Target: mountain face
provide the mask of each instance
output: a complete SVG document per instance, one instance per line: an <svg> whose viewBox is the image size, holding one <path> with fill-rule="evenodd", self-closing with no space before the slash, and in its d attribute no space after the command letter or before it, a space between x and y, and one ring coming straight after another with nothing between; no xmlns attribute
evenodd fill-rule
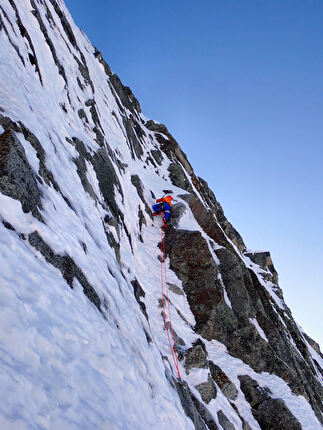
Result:
<svg viewBox="0 0 323 430"><path fill-rule="evenodd" d="M0 248L1 252L0 337L0 429L107 429L138 430L153 429L244 430L257 429L288 430L321 428L322 356L318 345L299 328L285 302L269 252L255 252L247 250L242 238L226 218L219 203L205 181L197 176L179 145L164 125L148 119L142 114L138 100L112 71L99 52L75 25L62 0L0 0ZM152 217L151 205L166 193L173 196L172 216L164 237L160 217Z"/></svg>

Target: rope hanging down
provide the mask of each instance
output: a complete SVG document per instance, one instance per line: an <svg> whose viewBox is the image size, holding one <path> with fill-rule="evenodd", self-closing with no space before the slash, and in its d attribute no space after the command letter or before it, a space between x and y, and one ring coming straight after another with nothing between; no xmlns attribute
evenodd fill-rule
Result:
<svg viewBox="0 0 323 430"><path fill-rule="evenodd" d="M167 274L167 269L165 259L166 261L165 242L165 234L163 229L161 229L161 281L162 295L163 317L168 339L168 341L174 364L176 368L178 375L179 379L181 379L180 371L179 371L177 355L176 344L172 325L170 308L170 304L168 295ZM164 290L166 293L166 298L168 311L169 323L169 328L166 319L166 312L165 299ZM174 347L172 347L171 342L169 331L170 331L174 343Z"/></svg>

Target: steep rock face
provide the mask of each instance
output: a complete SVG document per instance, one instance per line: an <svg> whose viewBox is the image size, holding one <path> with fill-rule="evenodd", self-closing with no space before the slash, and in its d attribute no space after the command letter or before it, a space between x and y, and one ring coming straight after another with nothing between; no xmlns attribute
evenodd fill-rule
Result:
<svg viewBox="0 0 323 430"><path fill-rule="evenodd" d="M318 345L300 331L284 301L270 253L248 251L242 238L226 218L219 203L205 181L197 176L180 146L164 125L145 118L134 95L111 70L101 54L75 25L62 0L23 1L5 0L0 6L0 54L7 60L0 65L0 247L1 255L0 346L5 358L0 365L2 388L6 393L0 407L0 423L5 428L59 428L168 429L227 430L319 428L321 417L322 356ZM164 193L173 194L174 204L171 222L165 236L167 278L161 288L161 247L160 220L152 217L151 204ZM176 345L181 380L176 377L174 354ZM163 302L168 314L163 320Z"/></svg>

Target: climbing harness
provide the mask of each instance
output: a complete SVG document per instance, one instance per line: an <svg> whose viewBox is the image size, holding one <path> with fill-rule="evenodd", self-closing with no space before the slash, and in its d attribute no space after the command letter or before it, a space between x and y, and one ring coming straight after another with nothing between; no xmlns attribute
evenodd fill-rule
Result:
<svg viewBox="0 0 323 430"><path fill-rule="evenodd" d="M172 324L171 318L170 305L168 294L167 273L166 261L165 240L165 233L163 228L161 228L161 279L162 299L163 313L163 317L168 339L168 341L174 364L176 368L178 376L181 381L181 377L178 364L176 345ZM166 319L166 313L165 298L167 303L169 322L169 328ZM174 348L172 347L171 342L169 331L170 331L174 344Z"/></svg>

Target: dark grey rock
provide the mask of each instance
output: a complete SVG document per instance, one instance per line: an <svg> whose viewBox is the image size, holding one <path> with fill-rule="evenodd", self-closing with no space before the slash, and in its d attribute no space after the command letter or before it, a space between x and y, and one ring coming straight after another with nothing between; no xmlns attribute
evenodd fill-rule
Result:
<svg viewBox="0 0 323 430"><path fill-rule="evenodd" d="M104 131L102 127L98 113L96 107L96 103L94 99L89 99L85 102L85 106L90 107L90 115L91 113L92 120L95 125L93 128L93 130L96 135L96 140L100 146L104 146L105 139L104 136Z"/></svg>
<svg viewBox="0 0 323 430"><path fill-rule="evenodd" d="M248 423L249 422L246 422L242 417L242 429L245 430L253 430Z"/></svg>
<svg viewBox="0 0 323 430"><path fill-rule="evenodd" d="M115 218L119 219L123 219L123 215L118 206L115 199L115 192L114 187L116 187L123 199L123 193L121 185L119 180L117 176L111 160L106 150L102 148L96 152L92 159L93 165L94 170L95 170L101 192L104 198L105 202L110 209Z"/></svg>
<svg viewBox="0 0 323 430"><path fill-rule="evenodd" d="M246 283L252 283L250 276L246 271L245 266L235 253L225 248L222 248L215 251L220 261L221 273L224 284L233 309L236 315L240 317L246 317L248 318L254 316L255 312L253 308L251 299L249 295Z"/></svg>
<svg viewBox="0 0 323 430"><path fill-rule="evenodd" d="M188 374L192 368L207 368L208 366L206 349L204 343L199 339L193 343L191 348L188 349L185 354L185 365L186 373Z"/></svg>
<svg viewBox="0 0 323 430"><path fill-rule="evenodd" d="M192 167L188 160L186 154L182 150L177 142L167 129L165 125L157 123L149 119L145 124L148 129L155 132L155 136L157 140L161 146L161 150L165 153L170 160L174 162L180 162L183 167L188 174L190 176L194 174Z"/></svg>
<svg viewBox="0 0 323 430"><path fill-rule="evenodd" d="M14 43L5 23L0 16L0 31L4 31L7 37L9 42L16 52L18 57L25 68L26 66L26 62L18 47L16 43ZM0 4L0 9L3 15L10 24L12 29L14 29L14 28L8 16ZM3 109L1 109L1 112L3 112Z"/></svg>
<svg viewBox="0 0 323 430"><path fill-rule="evenodd" d="M208 379L208 380L195 386L195 387L198 391L200 394L203 401L208 404L211 400L216 398L217 392L215 384L212 379L210 375L209 374Z"/></svg>
<svg viewBox="0 0 323 430"><path fill-rule="evenodd" d="M189 180L188 179L183 169L179 164L175 163L171 163L168 168L169 173L170 172L169 176L172 183L172 184L189 192L193 192L193 190Z"/></svg>
<svg viewBox="0 0 323 430"><path fill-rule="evenodd" d="M139 139L146 137L146 133L142 127L141 126L137 119L131 113L130 117L131 123L133 127L135 132Z"/></svg>
<svg viewBox="0 0 323 430"><path fill-rule="evenodd" d="M180 219L186 210L187 209L185 205L184 204L179 202L180 203L177 203L173 204L171 214L171 224L175 227L177 227L179 223Z"/></svg>
<svg viewBox="0 0 323 430"><path fill-rule="evenodd" d="M141 209L140 205L138 205L138 211L139 227L140 233L139 237L142 243L143 241L141 234L142 230L142 226L147 224L146 221L145 217Z"/></svg>
<svg viewBox="0 0 323 430"><path fill-rule="evenodd" d="M51 264L60 270L64 279L65 279L68 285L73 289L73 281L75 277L79 282L83 288L84 293L88 298L97 308L101 312L102 312L100 299L94 288L88 281L86 277L80 268L79 268L71 257L67 255L61 256L63 255L55 254L54 252L50 247L42 238L36 230L28 236L29 243L43 255L47 262Z"/></svg>
<svg viewBox="0 0 323 430"><path fill-rule="evenodd" d="M150 151L152 156L158 165L161 165L163 160L163 158L162 154L160 150L152 150Z"/></svg>
<svg viewBox="0 0 323 430"><path fill-rule="evenodd" d="M196 321L196 330L203 334L207 327L210 332L214 333L214 327L221 331L224 329L234 332L235 326L231 328L230 317L234 315L230 308L226 305L223 296L222 286L217 276L218 270L210 251L207 243L200 232L175 229L171 226L167 229L165 241L166 245L166 251L170 258L170 267L177 275L182 282L183 288ZM224 327L225 323L220 318L224 318L226 324L228 321L228 327Z"/></svg>
<svg viewBox="0 0 323 430"><path fill-rule="evenodd" d="M178 295L184 295L183 291L176 285L172 283L170 283L168 282L167 284L169 288L169 290Z"/></svg>
<svg viewBox="0 0 323 430"><path fill-rule="evenodd" d="M113 226L116 230L118 237L119 241L120 239L120 227L116 218L110 217L107 214L104 219L103 224L104 230L109 244L114 250L117 262L118 262L119 266L121 266L120 244L115 238L113 234L109 229L109 226Z"/></svg>
<svg viewBox="0 0 323 430"><path fill-rule="evenodd" d="M266 400L270 398L270 390L267 388L261 388L257 382L248 375L239 376L241 389L252 408L258 408L259 404Z"/></svg>
<svg viewBox="0 0 323 430"><path fill-rule="evenodd" d="M192 399L193 395L190 390L188 384L184 381L176 381L175 386L181 402L183 409L185 413L192 421L196 430L208 430L199 412L196 407L194 402ZM214 430L218 430L215 427Z"/></svg>
<svg viewBox="0 0 323 430"><path fill-rule="evenodd" d="M235 428L234 426L229 420L223 412L221 409L217 414L218 418L220 424L223 429L224 430L235 430Z"/></svg>
<svg viewBox="0 0 323 430"><path fill-rule="evenodd" d="M185 346L185 341L179 336L171 325L169 321L167 321L166 324L167 328L171 334L171 338L172 337L175 344L174 347L174 351L176 346L176 352L177 352L181 349L182 349L181 347ZM181 359L181 357L177 357L180 359ZM161 305L162 307L162 304Z"/></svg>
<svg viewBox="0 0 323 430"><path fill-rule="evenodd" d="M302 427L299 421L292 415L290 411L286 406L283 400L279 399L268 399L261 403L258 408L254 415L258 422L262 430L302 430Z"/></svg>
<svg viewBox="0 0 323 430"><path fill-rule="evenodd" d="M242 430L252 430L251 426L248 423L243 417L240 413L238 408L237 407L235 403L231 402L231 405L232 407L235 411L239 417L242 423Z"/></svg>
<svg viewBox="0 0 323 430"><path fill-rule="evenodd" d="M17 138L16 138L11 130L6 130L0 137L0 189L3 194L20 201L24 212L31 212L35 218L43 222L44 221L40 211L42 207L41 200L42 195L37 182L35 173L29 164L26 156L24 148Z"/></svg>
<svg viewBox="0 0 323 430"><path fill-rule="evenodd" d="M218 427L213 416L209 411L207 407L201 402L191 393L191 397L196 409L206 425L209 430L218 430Z"/></svg>
<svg viewBox="0 0 323 430"><path fill-rule="evenodd" d="M205 233L219 245L220 245L235 252L232 246L228 241L222 229L219 225L212 211L208 210L198 197L194 194L184 194L179 196L180 197L189 204L189 206L196 220Z"/></svg>
<svg viewBox="0 0 323 430"><path fill-rule="evenodd" d="M94 85L91 79L89 72L86 62L85 58L82 53L81 55L82 61L80 61L76 55L73 55L73 57L78 66L80 73L83 79L85 84L90 86L92 90L93 94L94 92Z"/></svg>
<svg viewBox="0 0 323 430"><path fill-rule="evenodd" d="M113 73L111 71L110 67L103 58L102 53L95 48L95 50L94 55L103 66L104 70L106 75L110 77Z"/></svg>
<svg viewBox="0 0 323 430"><path fill-rule="evenodd" d="M306 340L317 353L323 358L323 354L321 352L319 344L309 336L305 333L304 332L302 333Z"/></svg>
<svg viewBox="0 0 323 430"><path fill-rule="evenodd" d="M271 256L269 251L253 251L249 252L246 252L245 255L251 259L254 263L258 265L265 270L268 269L272 275L269 280L271 280L274 284L278 284L278 275L275 269L272 261Z"/></svg>
<svg viewBox="0 0 323 430"><path fill-rule="evenodd" d="M125 87L122 83L118 75L114 74L113 73L110 77L110 81L116 93L120 100L122 105L130 110L133 114L140 113L141 111L140 104L133 94L129 87Z"/></svg>
<svg viewBox="0 0 323 430"><path fill-rule="evenodd" d="M47 185L53 187L62 197L66 203L70 208L74 210L74 209L68 199L61 191L52 173L48 169L46 165L46 161L44 149L38 139L25 125L20 122L18 124L12 121L11 119L0 114L0 123L7 132L9 130L14 133L18 132L23 134L25 139L30 143L35 150L37 157L39 161L39 165L38 176L36 178L41 184L43 179Z"/></svg>
<svg viewBox="0 0 323 430"><path fill-rule="evenodd" d="M169 133L166 126L163 124L154 122L153 120L148 120L145 124L146 127L150 130L154 132L157 132L162 133L168 136L169 134Z"/></svg>
<svg viewBox="0 0 323 430"><path fill-rule="evenodd" d="M314 376L315 372L313 365L308 364L293 352L290 344L286 340L285 330L274 309L268 292L262 285L254 272L247 269L232 247L228 249L222 248L216 251L220 261L220 267L216 265L206 242L199 232L175 229L171 226L167 229L165 241L166 245L166 252L170 259L170 268L174 271L181 281L191 309L196 321L195 330L202 336L209 340L216 339L225 344L230 354L239 358L259 372L266 371L273 373L281 377L288 383L295 394L301 394L308 398L319 420L321 416L319 410L320 389ZM188 201L195 211L196 218L207 227L208 216L196 201L194 196L188 195ZM226 305L223 295L222 284L217 277L219 270L233 309ZM264 331L269 341L263 340L249 318L256 318L260 326ZM291 327L294 331L305 358L306 356L306 346L296 334L296 328ZM209 235L218 234L212 230ZM212 213L209 220L212 226ZM223 246L227 243L224 237ZM217 244L221 238L220 234Z"/></svg>
<svg viewBox="0 0 323 430"><path fill-rule="evenodd" d="M152 212L151 208L149 206L144 197L143 189L143 185L138 175L131 175L131 181L132 183L135 187L139 196L145 207L145 208L146 213L151 217L149 218L153 219Z"/></svg>
<svg viewBox="0 0 323 430"><path fill-rule="evenodd" d="M259 384L248 375L239 376L241 389L252 408L252 412L259 424L262 430L301 430L302 428L300 424L287 407L282 399L272 399L270 396L271 392L267 387L261 388Z"/></svg>
<svg viewBox="0 0 323 430"><path fill-rule="evenodd" d="M145 293L142 287L138 281L139 280L135 279L131 281L134 291L134 294L137 302L139 305L142 312L148 321L148 317L145 304L141 299L145 297Z"/></svg>
<svg viewBox="0 0 323 430"><path fill-rule="evenodd" d="M109 244L113 249L114 250L116 259L120 267L121 265L120 244L115 240L114 236L104 225L104 228L107 239Z"/></svg>
<svg viewBox="0 0 323 430"><path fill-rule="evenodd" d="M82 185L84 189L91 197L94 201L98 201L98 197L94 191L92 186L87 177L87 170L85 160L92 163L92 158L86 149L84 143L77 138L73 137L71 142L68 138L67 140L74 145L80 156L73 158L73 162L74 162L77 168L77 172L81 181Z"/></svg>
<svg viewBox="0 0 323 430"><path fill-rule="evenodd" d="M123 116L123 124L126 131L127 137L128 137L127 142L132 152L132 158L135 159L135 155L138 159L141 159L142 154L143 156L143 151L142 146L134 130L133 123L132 121L127 118L127 117Z"/></svg>

